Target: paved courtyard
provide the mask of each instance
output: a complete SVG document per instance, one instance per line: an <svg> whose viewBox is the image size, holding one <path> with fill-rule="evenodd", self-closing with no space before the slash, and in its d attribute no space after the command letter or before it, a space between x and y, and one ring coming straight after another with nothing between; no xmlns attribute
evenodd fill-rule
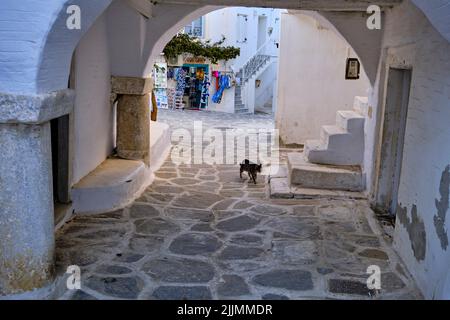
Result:
<svg viewBox="0 0 450 320"><path fill-rule="evenodd" d="M360 200L277 200L268 198L267 177L260 176L256 185L239 178L239 165L175 165L169 157L157 173L154 183L133 203L122 210L93 216L76 216L57 233L57 268L61 274L72 263L82 268L82 290L62 292L61 299L415 299L419 297L414 284L392 248L388 236L384 234L367 203ZM192 121L203 121L203 128L273 128L273 119L268 115L227 115L202 112L160 111L159 121L169 123L172 129L181 128L192 130ZM367 268L374 265L381 269L381 291L369 290L366 284Z"/></svg>

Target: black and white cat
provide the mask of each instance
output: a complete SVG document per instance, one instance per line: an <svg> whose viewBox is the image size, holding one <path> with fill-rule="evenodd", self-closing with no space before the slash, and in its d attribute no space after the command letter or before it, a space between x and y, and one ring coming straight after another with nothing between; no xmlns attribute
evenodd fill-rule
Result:
<svg viewBox="0 0 450 320"><path fill-rule="evenodd" d="M246 159L240 165L240 177L242 180L242 174L243 172L247 172L249 176L253 181L256 185L257 173L259 172L260 174L262 167L262 165L260 164L253 163Z"/></svg>

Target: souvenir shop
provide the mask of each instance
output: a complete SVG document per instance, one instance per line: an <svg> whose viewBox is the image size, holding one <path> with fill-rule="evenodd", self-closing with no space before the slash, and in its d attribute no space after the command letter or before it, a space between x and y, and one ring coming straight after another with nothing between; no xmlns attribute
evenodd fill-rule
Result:
<svg viewBox="0 0 450 320"><path fill-rule="evenodd" d="M184 64L180 67L169 67L168 75L168 79L175 80L174 88L170 88L168 95L172 103L172 107L198 110L207 109L209 100L209 89L210 85L209 72L209 64ZM182 101L182 105L179 104L180 100Z"/></svg>
<svg viewBox="0 0 450 320"><path fill-rule="evenodd" d="M155 94L158 108L169 109L207 110L209 103L220 104L225 90L229 89L234 83L234 79L231 72L222 72L210 69L217 69L216 65L211 65L205 58L189 57L184 59L179 65L163 63L156 63L154 71L155 87Z"/></svg>

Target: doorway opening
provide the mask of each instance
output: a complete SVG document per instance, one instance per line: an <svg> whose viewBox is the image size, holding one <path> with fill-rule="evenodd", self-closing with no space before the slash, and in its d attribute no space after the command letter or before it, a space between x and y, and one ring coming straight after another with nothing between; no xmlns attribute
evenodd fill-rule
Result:
<svg viewBox="0 0 450 320"><path fill-rule="evenodd" d="M70 139L72 127L70 114L69 114L50 120L51 133L52 165L53 189L54 213L54 219L55 225L60 224L71 210L70 181L70 156ZM75 54L73 54L71 62L69 78L67 88L74 90L75 88Z"/></svg>
<svg viewBox="0 0 450 320"><path fill-rule="evenodd" d="M266 43L267 35L268 21L267 16L263 15L258 17L258 26L257 45L257 49L259 49Z"/></svg>
<svg viewBox="0 0 450 320"><path fill-rule="evenodd" d="M187 109L196 110L207 109L208 103L208 94L207 96L209 85L206 84L209 83L209 66L205 64L184 64L182 67L186 75L184 81L185 88L184 93L183 99L185 103Z"/></svg>
<svg viewBox="0 0 450 320"><path fill-rule="evenodd" d="M51 120L51 135L52 157L53 194L54 205L55 209L55 223L59 222L65 214L67 207L70 203L69 178L69 115L64 116Z"/></svg>
<svg viewBox="0 0 450 320"><path fill-rule="evenodd" d="M398 204L398 193L399 189L403 154L404 141L406 129L412 70L408 69L389 68L388 78L382 135L380 161L379 173L377 182L376 203L376 210L390 216L395 216Z"/></svg>

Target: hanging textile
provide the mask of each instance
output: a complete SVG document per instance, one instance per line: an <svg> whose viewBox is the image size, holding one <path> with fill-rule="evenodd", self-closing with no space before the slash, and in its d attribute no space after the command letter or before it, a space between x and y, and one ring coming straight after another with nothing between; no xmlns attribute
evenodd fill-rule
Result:
<svg viewBox="0 0 450 320"><path fill-rule="evenodd" d="M167 89L167 93L168 105L169 109L175 109L176 107L176 89L174 88L169 88Z"/></svg>
<svg viewBox="0 0 450 320"><path fill-rule="evenodd" d="M204 109L207 107L209 95L209 90L210 84L209 77L206 75L204 75L204 79L202 85L202 91L200 104L200 108Z"/></svg>
<svg viewBox="0 0 450 320"><path fill-rule="evenodd" d="M217 71L213 71L212 73L212 77L216 78L215 79L215 83L216 91L220 90L219 89L219 79L220 73Z"/></svg>
<svg viewBox="0 0 450 320"><path fill-rule="evenodd" d="M179 94L183 95L186 85L185 80L187 73L183 68L178 68L175 73L175 77L177 82L176 90L177 94Z"/></svg>
<svg viewBox="0 0 450 320"><path fill-rule="evenodd" d="M231 87L230 78L228 75L224 75L219 73L219 90L213 95L212 100L215 103L221 103L222 98L224 90L229 88Z"/></svg>
<svg viewBox="0 0 450 320"><path fill-rule="evenodd" d="M233 77L229 74L226 75L227 79L227 85L226 89L230 89L232 87Z"/></svg>
<svg viewBox="0 0 450 320"><path fill-rule="evenodd" d="M171 67L168 67L167 76L168 79L173 79L175 76L175 68Z"/></svg>
<svg viewBox="0 0 450 320"><path fill-rule="evenodd" d="M176 68L174 72L174 76L177 83L175 91L175 98L174 96L175 104L175 108L178 109L184 109L183 97L186 86L186 78L187 72L182 68Z"/></svg>

